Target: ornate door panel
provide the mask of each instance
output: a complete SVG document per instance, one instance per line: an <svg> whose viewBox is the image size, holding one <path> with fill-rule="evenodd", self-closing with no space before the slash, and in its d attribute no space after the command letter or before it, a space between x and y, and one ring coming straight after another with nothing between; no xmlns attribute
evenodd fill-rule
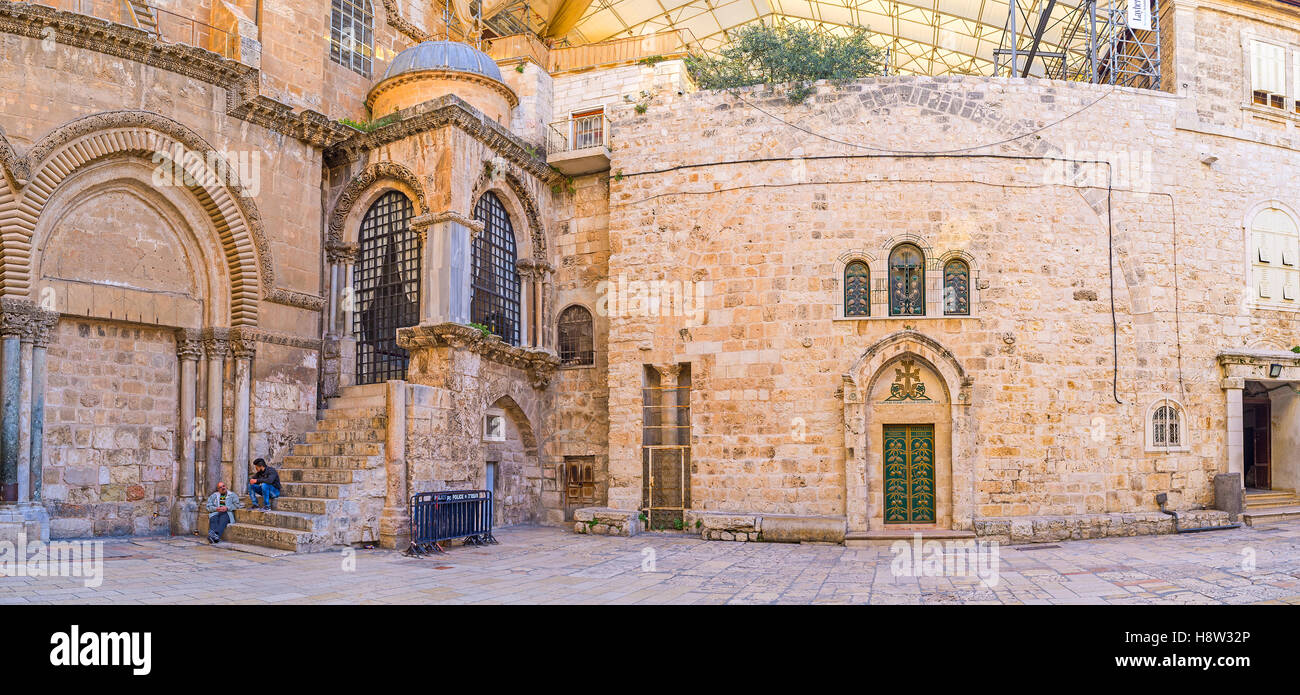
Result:
<svg viewBox="0 0 1300 695"><path fill-rule="evenodd" d="M884 522L888 524L915 524L934 523L936 519L935 500L935 442L933 425L885 425L883 429L884 491Z"/></svg>

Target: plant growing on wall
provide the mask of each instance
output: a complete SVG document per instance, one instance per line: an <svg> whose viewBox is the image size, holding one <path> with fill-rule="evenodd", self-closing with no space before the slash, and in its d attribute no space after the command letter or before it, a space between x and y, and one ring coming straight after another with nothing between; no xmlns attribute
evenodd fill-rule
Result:
<svg viewBox="0 0 1300 695"><path fill-rule="evenodd" d="M736 30L731 36L731 44L714 56L687 56L686 63L690 75L702 89L729 89L759 84L788 84L787 97L791 103L800 103L813 93L812 82L819 80L850 80L884 73L883 50L870 44L871 33L865 28L851 28L841 35L819 33L807 27L795 25L770 26L763 24L753 24Z"/></svg>
<svg viewBox="0 0 1300 695"><path fill-rule="evenodd" d="M340 123L362 132L368 133L401 120L401 116L395 113L374 121L357 121L346 118L339 119Z"/></svg>

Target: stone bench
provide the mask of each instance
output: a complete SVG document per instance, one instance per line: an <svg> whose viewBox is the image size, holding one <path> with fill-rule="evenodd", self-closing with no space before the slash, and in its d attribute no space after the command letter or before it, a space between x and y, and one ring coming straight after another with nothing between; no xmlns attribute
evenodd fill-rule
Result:
<svg viewBox="0 0 1300 695"><path fill-rule="evenodd" d="M1174 533L1173 517L1160 512L1093 514L1053 516L999 517L975 519L974 532L982 539L1008 543L1036 543L1111 537L1125 537ZM1184 528L1229 526L1232 522L1227 512L1214 510L1179 511L1180 526Z"/></svg>
<svg viewBox="0 0 1300 695"><path fill-rule="evenodd" d="M639 510L625 510L606 508L581 508L574 511L574 529L576 533L583 534L612 535L629 537L639 534L643 529Z"/></svg>

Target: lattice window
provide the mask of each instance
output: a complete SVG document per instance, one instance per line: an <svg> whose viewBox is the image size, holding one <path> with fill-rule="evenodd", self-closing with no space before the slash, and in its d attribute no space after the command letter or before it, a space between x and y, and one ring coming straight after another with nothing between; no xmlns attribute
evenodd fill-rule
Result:
<svg viewBox="0 0 1300 695"><path fill-rule="evenodd" d="M590 365L594 364L594 339L592 314L584 307L575 305L567 308L561 313L558 323L558 344L561 366Z"/></svg>
<svg viewBox="0 0 1300 695"><path fill-rule="evenodd" d="M373 12L370 0L332 0L331 23L331 60L365 77L370 77L372 68L373 46Z"/></svg>
<svg viewBox="0 0 1300 695"><path fill-rule="evenodd" d="M890 315L899 316L925 316L925 258L921 249L912 244L901 244L892 251L889 258L889 299Z"/></svg>
<svg viewBox="0 0 1300 695"><path fill-rule="evenodd" d="M483 195L475 207L474 218L484 223L484 229L474 240L472 250L472 277L471 321L487 326L508 344L518 345L520 341L520 277L518 272L515 237L509 217L499 198L492 191Z"/></svg>
<svg viewBox="0 0 1300 695"><path fill-rule="evenodd" d="M945 315L970 315L970 269L968 264L961 260L949 260L944 267L944 293Z"/></svg>
<svg viewBox="0 0 1300 695"><path fill-rule="evenodd" d="M844 272L844 317L870 316L870 274L868 265L862 261L852 261L846 265Z"/></svg>
<svg viewBox="0 0 1300 695"><path fill-rule="evenodd" d="M381 196L366 212L359 231L359 257L354 267L352 305L354 334L357 338L356 372L358 385L405 378L409 353L396 344L396 329L419 324L420 278L419 240L408 224L414 212L411 201L399 191L389 191Z"/></svg>
<svg viewBox="0 0 1300 695"><path fill-rule="evenodd" d="M1180 414L1176 407L1169 405L1163 405L1156 408L1152 416L1153 435L1152 440L1153 446L1160 447L1176 447L1181 446L1180 419Z"/></svg>

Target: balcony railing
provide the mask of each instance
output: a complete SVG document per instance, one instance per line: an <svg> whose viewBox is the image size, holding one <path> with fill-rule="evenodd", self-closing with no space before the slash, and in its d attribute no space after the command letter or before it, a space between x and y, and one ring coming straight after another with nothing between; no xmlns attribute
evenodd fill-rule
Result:
<svg viewBox="0 0 1300 695"><path fill-rule="evenodd" d="M163 42L183 44L214 52L227 58L237 59L239 54L239 37L202 21L176 14L138 1L135 5L147 6L154 16L145 18L138 16L129 0L17 0L34 5L41 5L64 11L90 16L116 23L141 29L155 35Z"/></svg>
<svg viewBox="0 0 1300 695"><path fill-rule="evenodd" d="M547 149L548 153L568 152L601 146L608 147L609 141L609 123L604 113L576 117L566 120L553 123L549 127Z"/></svg>
<svg viewBox="0 0 1300 695"><path fill-rule="evenodd" d="M485 52L497 62L518 59L531 59L550 73L555 73L634 63L639 60L654 57L680 57L687 53L691 44L690 34L684 30L673 30L644 36L615 39L593 44L549 48L532 34L518 34L492 39L484 45Z"/></svg>

